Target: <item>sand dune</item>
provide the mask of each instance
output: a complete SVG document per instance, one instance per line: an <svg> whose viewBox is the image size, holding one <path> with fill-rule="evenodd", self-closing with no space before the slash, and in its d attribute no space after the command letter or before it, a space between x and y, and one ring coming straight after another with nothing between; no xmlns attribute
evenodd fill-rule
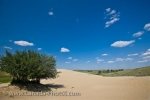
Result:
<svg viewBox="0 0 150 100"><path fill-rule="evenodd" d="M1 100L150 100L150 77L105 77L83 73L73 71L69 70L65 70L61 69L61 73L60 73L58 78L54 79L42 80L41 83L46 84L54 84L52 85L57 87L55 89L55 87L51 90L57 93L61 92L65 92L70 93L68 92L80 94L82 95L78 96L80 95L76 96L16 96L12 97L0 96Z"/></svg>

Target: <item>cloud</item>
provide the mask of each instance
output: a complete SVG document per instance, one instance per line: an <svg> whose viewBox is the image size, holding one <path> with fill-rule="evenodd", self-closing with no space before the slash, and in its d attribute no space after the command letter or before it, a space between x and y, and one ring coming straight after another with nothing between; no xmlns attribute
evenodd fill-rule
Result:
<svg viewBox="0 0 150 100"><path fill-rule="evenodd" d="M65 63L67 64L72 63L67 61Z"/></svg>
<svg viewBox="0 0 150 100"><path fill-rule="evenodd" d="M54 15L53 11L49 11L48 14L48 15L53 16Z"/></svg>
<svg viewBox="0 0 150 100"><path fill-rule="evenodd" d="M116 14L116 10L112 10L109 14L109 15L113 15Z"/></svg>
<svg viewBox="0 0 150 100"><path fill-rule="evenodd" d="M106 14L109 15L113 15L117 13L116 10L110 8L106 8L108 9L104 9L106 10Z"/></svg>
<svg viewBox="0 0 150 100"><path fill-rule="evenodd" d="M138 32L133 34L133 37L139 37L143 35L144 33L144 31L140 31Z"/></svg>
<svg viewBox="0 0 150 100"><path fill-rule="evenodd" d="M78 61L78 59L73 59L73 57L68 57L67 59L74 62Z"/></svg>
<svg viewBox="0 0 150 100"><path fill-rule="evenodd" d="M62 47L60 51L60 52L64 53L69 52L71 51L67 48Z"/></svg>
<svg viewBox="0 0 150 100"><path fill-rule="evenodd" d="M119 62L128 61L132 61L134 59L132 58L116 58L116 60L114 61Z"/></svg>
<svg viewBox="0 0 150 100"><path fill-rule="evenodd" d="M146 31L150 31L150 23L146 23L148 24L145 24L144 28Z"/></svg>
<svg viewBox="0 0 150 100"><path fill-rule="evenodd" d="M99 62L103 62L105 60L101 59L96 59L98 63Z"/></svg>
<svg viewBox="0 0 150 100"><path fill-rule="evenodd" d="M116 22L119 21L119 18L113 18L113 19L106 22L105 25L106 28L110 26Z"/></svg>
<svg viewBox="0 0 150 100"><path fill-rule="evenodd" d="M147 60L142 60L138 61L138 63L144 63L149 61Z"/></svg>
<svg viewBox="0 0 150 100"><path fill-rule="evenodd" d="M106 17L107 21L105 23L105 28L107 28L111 26L113 24L120 20L120 16L119 12L116 11L116 10L109 8L107 8L106 11Z"/></svg>
<svg viewBox="0 0 150 100"><path fill-rule="evenodd" d="M111 8L106 8L108 9L105 9L107 13L111 11Z"/></svg>
<svg viewBox="0 0 150 100"><path fill-rule="evenodd" d="M145 56L150 55L150 49L149 49L143 53L142 56Z"/></svg>
<svg viewBox="0 0 150 100"><path fill-rule="evenodd" d="M99 58L96 58L96 61L97 63L104 62L104 60Z"/></svg>
<svg viewBox="0 0 150 100"><path fill-rule="evenodd" d="M72 58L73 57L68 57L67 59L71 60Z"/></svg>
<svg viewBox="0 0 150 100"><path fill-rule="evenodd" d="M51 16L55 14L51 11L47 13Z"/></svg>
<svg viewBox="0 0 150 100"><path fill-rule="evenodd" d="M102 54L102 56L108 56L108 54Z"/></svg>
<svg viewBox="0 0 150 100"><path fill-rule="evenodd" d="M124 61L124 59L122 58L116 58L116 61Z"/></svg>
<svg viewBox="0 0 150 100"><path fill-rule="evenodd" d="M138 56L140 54L137 53L133 53L135 54L128 54L128 56Z"/></svg>
<svg viewBox="0 0 150 100"><path fill-rule="evenodd" d="M88 60L86 63L90 63L91 61Z"/></svg>
<svg viewBox="0 0 150 100"><path fill-rule="evenodd" d="M42 50L42 48L37 48L38 51Z"/></svg>
<svg viewBox="0 0 150 100"><path fill-rule="evenodd" d="M78 61L78 59L73 59L74 62Z"/></svg>
<svg viewBox="0 0 150 100"><path fill-rule="evenodd" d="M116 59L108 61L107 62L107 63L111 63L120 62L131 61L135 59L131 58L116 58Z"/></svg>
<svg viewBox="0 0 150 100"><path fill-rule="evenodd" d="M114 63L116 61L107 61L107 63Z"/></svg>
<svg viewBox="0 0 150 100"><path fill-rule="evenodd" d="M125 47L129 45L134 43L135 41L136 40L131 40L129 41L117 41L111 44L112 47L119 47L120 48Z"/></svg>
<svg viewBox="0 0 150 100"><path fill-rule="evenodd" d="M125 61L131 61L135 59L132 58L126 58Z"/></svg>
<svg viewBox="0 0 150 100"><path fill-rule="evenodd" d="M150 62L150 49L147 49L142 55L142 59L137 62L139 63L143 63Z"/></svg>
<svg viewBox="0 0 150 100"><path fill-rule="evenodd" d="M34 46L34 44L27 41L21 40L19 41L14 41L14 44L21 46Z"/></svg>
<svg viewBox="0 0 150 100"><path fill-rule="evenodd" d="M7 46L4 46L4 49L7 49L12 50L12 48Z"/></svg>
<svg viewBox="0 0 150 100"><path fill-rule="evenodd" d="M149 59L150 61L150 55L148 56L143 57L143 59Z"/></svg>

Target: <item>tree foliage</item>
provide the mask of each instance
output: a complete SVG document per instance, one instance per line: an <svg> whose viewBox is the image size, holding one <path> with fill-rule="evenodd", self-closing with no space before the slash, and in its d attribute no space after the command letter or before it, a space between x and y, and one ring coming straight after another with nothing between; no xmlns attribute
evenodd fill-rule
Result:
<svg viewBox="0 0 150 100"><path fill-rule="evenodd" d="M13 80L17 80L24 82L31 80L35 80L39 82L40 79L45 78L56 78L57 72L55 66L56 66L56 62L54 58L52 56L48 56L43 54L41 54L37 52L29 50L25 51L17 51L14 53L13 53L6 51L5 55L1 56L0 59L0 64L1 70L6 72L10 74L12 76Z"/></svg>

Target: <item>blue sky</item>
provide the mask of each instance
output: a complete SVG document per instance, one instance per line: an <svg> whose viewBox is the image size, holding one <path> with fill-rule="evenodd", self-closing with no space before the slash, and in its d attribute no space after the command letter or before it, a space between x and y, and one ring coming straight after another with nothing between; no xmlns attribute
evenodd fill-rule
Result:
<svg viewBox="0 0 150 100"><path fill-rule="evenodd" d="M54 56L57 60L57 64L58 68L77 69L105 69L110 68L114 69L119 68L131 68L150 65L150 12L150 0L137 0L139 1L131 0L78 0L14 0L0 0L0 53L3 54L6 49L8 49L13 52L17 50L31 49Z"/></svg>

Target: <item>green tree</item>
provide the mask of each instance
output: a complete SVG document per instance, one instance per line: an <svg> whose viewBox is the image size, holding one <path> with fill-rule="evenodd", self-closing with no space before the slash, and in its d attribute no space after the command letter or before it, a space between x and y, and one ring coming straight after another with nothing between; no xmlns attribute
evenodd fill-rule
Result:
<svg viewBox="0 0 150 100"><path fill-rule="evenodd" d="M51 56L46 56L48 55L41 54L37 52L29 50L25 51L17 51L14 53L13 53L6 51L5 55L1 56L0 59L1 62L0 63L1 70L6 72L10 74L11 75L13 79L12 82L22 82L24 83L29 81L30 80L34 80L39 83L40 81L40 79L49 78L56 78L57 72L56 67L56 63L55 59Z"/></svg>

